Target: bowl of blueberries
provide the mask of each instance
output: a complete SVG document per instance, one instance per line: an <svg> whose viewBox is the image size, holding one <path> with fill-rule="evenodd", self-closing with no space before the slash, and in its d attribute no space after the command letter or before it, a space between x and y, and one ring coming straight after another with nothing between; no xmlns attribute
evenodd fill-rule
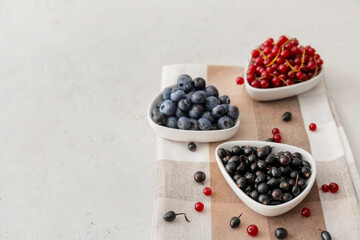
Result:
<svg viewBox="0 0 360 240"><path fill-rule="evenodd" d="M227 95L220 95L216 87L211 85L206 86L206 81L202 78L198 77L193 80L189 75L183 74L178 77L176 85L165 88L159 95L154 98L148 109L148 119L151 126L158 135L171 140L185 142L193 141L200 142L214 142L224 140L233 136L237 131L240 125L239 111L238 107L230 104L231 100Z"/></svg>
<svg viewBox="0 0 360 240"><path fill-rule="evenodd" d="M316 179L316 166L315 161L310 153L300 148L293 146L274 142L252 141L231 141L219 145L216 149L215 153L218 166L226 181L238 197L249 207L254 211L265 216L277 216L286 213L298 205L309 193Z"/></svg>

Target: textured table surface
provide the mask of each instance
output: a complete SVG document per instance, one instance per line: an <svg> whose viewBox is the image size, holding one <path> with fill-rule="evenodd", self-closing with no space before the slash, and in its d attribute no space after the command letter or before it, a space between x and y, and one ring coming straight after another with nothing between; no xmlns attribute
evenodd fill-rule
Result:
<svg viewBox="0 0 360 240"><path fill-rule="evenodd" d="M155 159L155 135L148 126L145 114L148 103L159 90L162 65L177 63L202 63L236 65L244 65L253 46L271 36L275 38L282 34L295 35L303 44L310 44L320 52L324 59L327 85L356 156L360 155L360 129L357 124L360 115L356 109L360 104L358 66L360 31L360 19L356 17L360 9L360 2L353 0L339 1L229 1L166 1L162 0L124 1L67 0L61 1L36 0L26 1L0 1L1 48L0 113L0 239L92 239L149 239L153 204L153 187Z"/></svg>

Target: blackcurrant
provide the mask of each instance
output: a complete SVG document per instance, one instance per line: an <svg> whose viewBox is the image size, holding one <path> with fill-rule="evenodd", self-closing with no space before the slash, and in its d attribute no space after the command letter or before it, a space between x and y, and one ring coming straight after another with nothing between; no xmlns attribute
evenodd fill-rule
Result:
<svg viewBox="0 0 360 240"><path fill-rule="evenodd" d="M176 213L173 211L168 211L163 217L164 220L168 222L171 222L175 220L177 215L184 215L186 221L189 222L190 222L185 213Z"/></svg>
<svg viewBox="0 0 360 240"><path fill-rule="evenodd" d="M288 231L284 228L277 228L275 231L275 237L278 239L283 239L287 237L288 233Z"/></svg>
<svg viewBox="0 0 360 240"><path fill-rule="evenodd" d="M282 120L286 122L290 121L292 117L292 114L289 112L285 112L282 117Z"/></svg>
<svg viewBox="0 0 360 240"><path fill-rule="evenodd" d="M196 145L194 142L190 142L188 145L188 149L193 152L195 152L197 146Z"/></svg>
<svg viewBox="0 0 360 240"><path fill-rule="evenodd" d="M199 171L195 173L194 176L194 180L199 183L201 183L205 181L206 177L205 173L201 171Z"/></svg>
<svg viewBox="0 0 360 240"><path fill-rule="evenodd" d="M240 218L242 215L241 213L238 217L234 217L230 220L230 224L231 228L236 228L240 225L241 221Z"/></svg>

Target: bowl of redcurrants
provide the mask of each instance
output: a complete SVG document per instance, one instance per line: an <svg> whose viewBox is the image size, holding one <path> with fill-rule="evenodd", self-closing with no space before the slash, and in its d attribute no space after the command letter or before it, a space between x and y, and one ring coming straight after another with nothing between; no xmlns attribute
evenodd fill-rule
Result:
<svg viewBox="0 0 360 240"><path fill-rule="evenodd" d="M245 86L248 93L252 98L261 101L268 101L280 99L297 95L307 91L316 86L323 77L323 61L315 49L310 46L302 46L296 38L289 38L283 35L275 42L271 37L256 48L252 50L250 58L245 70Z"/></svg>
<svg viewBox="0 0 360 240"><path fill-rule="evenodd" d="M210 142L221 141L230 138L236 133L240 125L239 111L238 107L232 104L228 95L221 95L216 87L212 85L207 85L205 79L199 77L192 79L188 74L183 74L178 77L175 85L167 87L157 96L153 100L148 109L148 119L151 126L159 136L176 141L188 142L192 141L201 142Z"/></svg>
<svg viewBox="0 0 360 240"><path fill-rule="evenodd" d="M315 161L310 153L300 148L293 146L279 143L258 141L232 141L220 144L215 151L217 163L220 170L228 184L238 197L249 207L256 212L265 216L277 216L286 213L298 205L309 193L316 179L316 166Z"/></svg>

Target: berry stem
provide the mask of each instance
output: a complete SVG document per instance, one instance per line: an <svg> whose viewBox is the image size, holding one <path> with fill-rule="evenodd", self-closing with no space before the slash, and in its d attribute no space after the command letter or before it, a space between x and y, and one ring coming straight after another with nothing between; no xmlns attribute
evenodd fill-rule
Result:
<svg viewBox="0 0 360 240"><path fill-rule="evenodd" d="M238 218L240 218L241 217L243 213L241 213Z"/></svg>
<svg viewBox="0 0 360 240"><path fill-rule="evenodd" d="M316 60L316 56L314 56L315 68L315 72L313 77L315 77L317 75L318 71L317 61Z"/></svg>
<svg viewBox="0 0 360 240"><path fill-rule="evenodd" d="M293 67L287 59L285 60L287 64L290 68L291 68L293 72L298 72L298 70Z"/></svg>
<svg viewBox="0 0 360 240"><path fill-rule="evenodd" d="M263 56L264 60L268 59L267 58L267 57L264 52L259 49L257 49Z"/></svg>
<svg viewBox="0 0 360 240"><path fill-rule="evenodd" d="M289 42L290 39L289 39L284 43L282 44L281 49L283 52L284 50L285 44Z"/></svg>
<svg viewBox="0 0 360 240"><path fill-rule="evenodd" d="M298 183L299 174L297 174L295 185L296 187Z"/></svg>
<svg viewBox="0 0 360 240"><path fill-rule="evenodd" d="M280 49L278 52L278 53L274 59L267 65L264 67L268 67L272 65L277 59L280 53Z"/></svg>
<svg viewBox="0 0 360 240"><path fill-rule="evenodd" d="M190 222L185 213L177 213L174 215L184 215L185 218L187 222Z"/></svg>
<svg viewBox="0 0 360 240"><path fill-rule="evenodd" d="M284 85L285 83L288 87L290 85L283 79L279 76L278 77L283 83L284 81ZM276 77L276 76L270 73L271 76Z"/></svg>

